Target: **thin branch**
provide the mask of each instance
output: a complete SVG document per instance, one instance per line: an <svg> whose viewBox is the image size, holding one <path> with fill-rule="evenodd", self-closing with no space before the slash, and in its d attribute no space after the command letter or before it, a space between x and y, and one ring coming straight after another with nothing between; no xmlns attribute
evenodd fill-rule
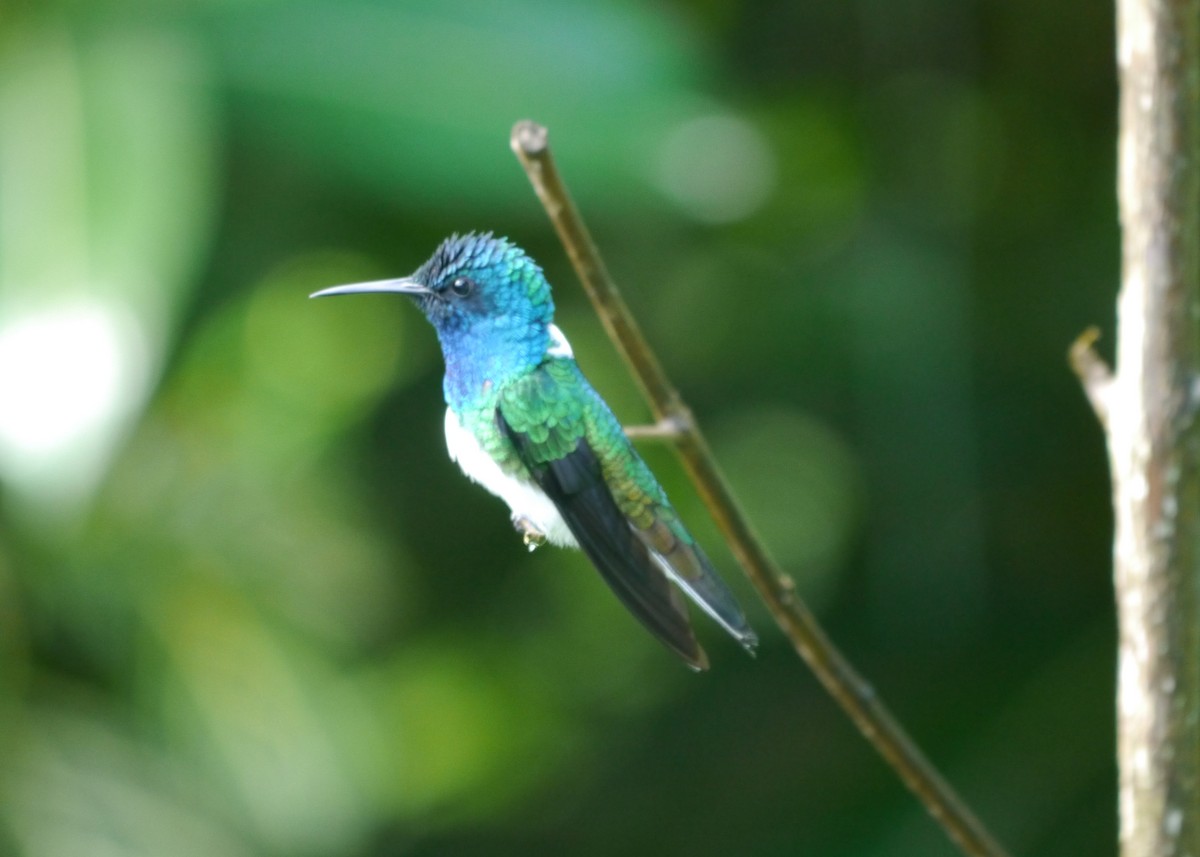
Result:
<svg viewBox="0 0 1200 857"><path fill-rule="evenodd" d="M675 447L697 490L746 573L776 621L795 648L862 733L903 780L964 854L974 857L1004 857L1004 851L913 742L870 687L830 641L809 609L796 593L793 582L774 563L737 504L690 410L665 374L612 281L553 163L545 127L524 120L514 127L510 143L552 221L584 287L611 338L630 367L659 423L673 421L682 428Z"/></svg>
<svg viewBox="0 0 1200 857"><path fill-rule="evenodd" d="M632 440L647 440L664 442L668 441L675 442L680 440L688 430L687 426L682 425L672 418L668 417L650 425L627 426L623 429L627 437Z"/></svg>

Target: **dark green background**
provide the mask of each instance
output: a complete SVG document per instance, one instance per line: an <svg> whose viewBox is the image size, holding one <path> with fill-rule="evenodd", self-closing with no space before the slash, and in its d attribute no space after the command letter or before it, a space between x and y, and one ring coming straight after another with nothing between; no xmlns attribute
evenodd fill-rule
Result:
<svg viewBox="0 0 1200 857"><path fill-rule="evenodd" d="M1071 339L1092 322L1110 332L1118 273L1112 8L1101 2L931 0L685 3L269 0L27 0L0 7L0 798L0 853L33 857L271 855L955 855L953 847L835 707L771 625L667 449L645 450L684 515L749 607L764 644L754 661L699 616L713 671L693 676L634 624L578 555L547 549L526 555L500 503L464 480L443 453L440 353L415 309L380 296L312 303L305 296L323 285L409 273L450 231L497 230L543 263L580 364L627 423L648 418L507 145L514 120L548 124L559 163L624 293L695 412L755 524L835 639L1014 855L1114 854L1113 674L1108 491L1101 435L1064 360Z"/></svg>

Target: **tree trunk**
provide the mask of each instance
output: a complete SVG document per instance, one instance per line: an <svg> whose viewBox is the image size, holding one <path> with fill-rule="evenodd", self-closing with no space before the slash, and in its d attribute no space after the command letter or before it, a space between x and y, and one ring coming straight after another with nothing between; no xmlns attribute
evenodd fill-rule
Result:
<svg viewBox="0 0 1200 857"><path fill-rule="evenodd" d="M1121 857L1200 857L1200 424L1196 419L1200 403L1200 0L1118 0L1118 52L1120 81L1119 198L1123 238L1122 283L1118 306L1117 372L1102 395L1107 421L1115 509L1115 580L1119 630L1118 737Z"/></svg>

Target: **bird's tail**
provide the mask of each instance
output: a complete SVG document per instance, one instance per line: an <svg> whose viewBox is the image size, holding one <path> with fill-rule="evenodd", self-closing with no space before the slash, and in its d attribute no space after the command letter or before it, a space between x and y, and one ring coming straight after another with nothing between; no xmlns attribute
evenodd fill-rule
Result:
<svg viewBox="0 0 1200 857"><path fill-rule="evenodd" d="M664 573L698 606L718 623L750 653L754 653L758 639L736 599L697 543L686 540L660 515L649 528L635 531Z"/></svg>

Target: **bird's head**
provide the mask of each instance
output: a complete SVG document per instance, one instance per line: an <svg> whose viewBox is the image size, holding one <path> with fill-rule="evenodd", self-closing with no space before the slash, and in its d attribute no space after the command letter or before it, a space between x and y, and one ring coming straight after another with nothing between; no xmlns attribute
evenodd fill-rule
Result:
<svg viewBox="0 0 1200 857"><path fill-rule="evenodd" d="M546 353L554 310L550 288L539 266L517 246L492 234L469 234L447 238L424 264L408 277L338 286L317 292L312 297L367 293L398 293L412 298L435 328L447 359L477 352L527 352L539 359Z"/></svg>

